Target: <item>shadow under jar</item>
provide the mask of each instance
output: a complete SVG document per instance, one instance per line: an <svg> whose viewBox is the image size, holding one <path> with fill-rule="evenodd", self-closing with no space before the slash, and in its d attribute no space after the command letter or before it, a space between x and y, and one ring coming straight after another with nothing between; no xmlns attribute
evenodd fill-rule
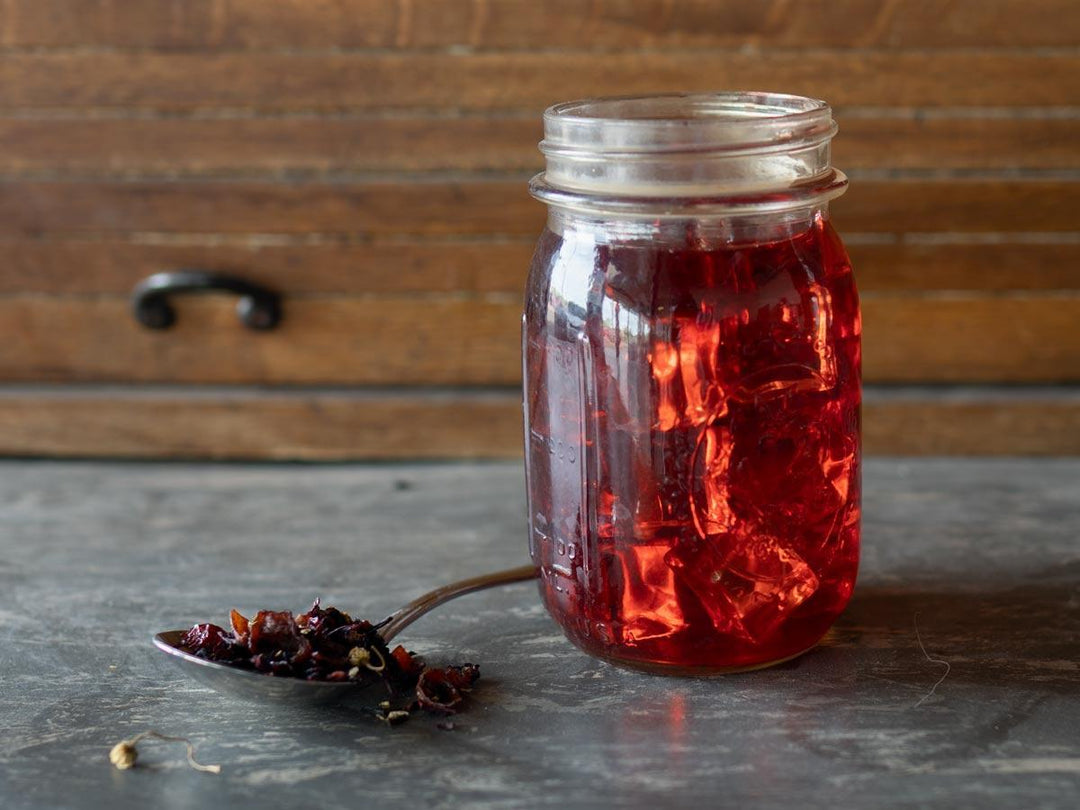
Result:
<svg viewBox="0 0 1080 810"><path fill-rule="evenodd" d="M850 599L857 571L860 523L860 314L850 261L828 218L828 201L844 192L847 178L830 166L830 141L836 130L829 106L817 100L763 92L585 100L553 106L544 115L546 170L531 181L531 194L548 204L548 222L536 249L527 286L523 330L526 442L531 554L540 570L542 600L571 641L589 653L620 665L674 674L711 674L768 666L805 652L820 640Z"/></svg>

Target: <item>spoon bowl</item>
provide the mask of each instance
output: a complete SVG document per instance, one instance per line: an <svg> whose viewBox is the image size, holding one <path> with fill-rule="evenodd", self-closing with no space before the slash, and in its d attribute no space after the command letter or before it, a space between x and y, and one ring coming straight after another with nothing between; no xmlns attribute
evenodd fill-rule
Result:
<svg viewBox="0 0 1080 810"><path fill-rule="evenodd" d="M278 677L240 668L229 664L205 660L184 650L180 642L186 630L171 630L158 633L153 638L153 644L187 675L198 682L219 692L244 699L307 705L334 703L363 696L372 703L387 699L385 689L375 690L369 688L383 682L374 672L366 680L338 682L307 680L291 677ZM387 643L403 629L431 610L449 600L478 590L533 579L538 575L535 566L529 565L503 571L482 575L443 586L419 597L392 614L383 624L379 632Z"/></svg>
<svg viewBox="0 0 1080 810"><path fill-rule="evenodd" d="M338 702L364 693L380 679L373 677L366 681L333 682L327 681L310 681L292 677L278 677L203 659L182 650L180 642L186 630L173 630L159 633L153 637L154 645L169 656L176 666L192 679L221 693L251 700L266 700L299 704L321 704Z"/></svg>

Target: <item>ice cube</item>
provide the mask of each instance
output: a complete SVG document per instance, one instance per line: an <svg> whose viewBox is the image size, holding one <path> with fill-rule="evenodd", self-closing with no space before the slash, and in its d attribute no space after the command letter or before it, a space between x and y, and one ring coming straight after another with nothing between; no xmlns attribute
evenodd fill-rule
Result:
<svg viewBox="0 0 1080 810"><path fill-rule="evenodd" d="M717 366L721 361L721 324L703 315L697 319L684 321L680 329L679 352L679 378L682 386L685 405L681 425L686 426L702 426L713 420L720 411L726 409L722 380L722 369Z"/></svg>
<svg viewBox="0 0 1080 810"><path fill-rule="evenodd" d="M667 543L655 544L639 543L622 547L615 556L617 577L621 580L620 610L624 620L623 630L627 643L671 635L673 631L684 626L685 620L677 593L674 571L665 563L664 556L669 547Z"/></svg>
<svg viewBox="0 0 1080 810"><path fill-rule="evenodd" d="M657 399L657 428L662 431L705 426L726 409L724 354L723 337L725 332L733 334L736 327L735 318L727 317L723 323L715 320L711 313L678 320L676 343L655 339L650 348L649 358Z"/></svg>
<svg viewBox="0 0 1080 810"><path fill-rule="evenodd" d="M736 503L749 502L757 506L763 528L776 537L823 535L818 539L823 541L850 499L857 471L856 447L849 421L854 416L838 402L809 413L776 402L751 409L746 407L734 410L731 430L736 439L732 450L729 497Z"/></svg>
<svg viewBox="0 0 1080 810"><path fill-rule="evenodd" d="M740 375L730 391L730 396L738 401L753 402L783 394L828 391L835 387L837 380L837 369L832 330L832 305L830 292L821 284L810 282L789 294L798 297L797 304L782 296L778 302L758 309L756 317L740 331L739 340Z"/></svg>
<svg viewBox="0 0 1080 810"><path fill-rule="evenodd" d="M667 552L663 560L674 574L675 581L696 597L700 607L708 616L716 630L720 633L733 636L750 643L754 641L739 618L737 608L727 593L719 584L725 569L725 561L729 551L727 547L732 535L717 535L707 539L693 538L680 541Z"/></svg>
<svg viewBox="0 0 1080 810"><path fill-rule="evenodd" d="M768 638L787 617L816 591L819 585L818 577L801 556L774 537L746 530L680 543L664 558L677 576L696 596L719 632L733 635L751 643L758 643Z"/></svg>
<svg viewBox="0 0 1080 810"><path fill-rule="evenodd" d="M818 577L802 557L775 537L760 535L746 543L736 546L717 582L732 603L743 626L751 637L759 641L771 635L793 610L813 595L819 585Z"/></svg>
<svg viewBox="0 0 1080 810"><path fill-rule="evenodd" d="M673 344L662 340L654 340L649 356L652 376L656 386L657 408L656 428L661 431L669 431L679 425L681 406L676 397L676 379L679 368L679 351Z"/></svg>
<svg viewBox="0 0 1080 810"><path fill-rule="evenodd" d="M691 508L695 527L702 539L733 530L736 520L730 500L730 484L729 479L733 446L730 427L725 420L718 420L713 424L703 429L698 440L693 461L693 484L691 490Z"/></svg>

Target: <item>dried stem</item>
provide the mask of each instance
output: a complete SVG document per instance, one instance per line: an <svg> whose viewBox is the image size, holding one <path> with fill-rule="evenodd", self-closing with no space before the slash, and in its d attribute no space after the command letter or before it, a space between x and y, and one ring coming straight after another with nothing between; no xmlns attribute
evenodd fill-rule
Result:
<svg viewBox="0 0 1080 810"><path fill-rule="evenodd" d="M937 688L947 678L951 671L951 664L947 661L943 659L931 657L927 651L925 646L922 640L918 625L918 614L916 611L913 620L916 636L919 646L925 657L929 662L944 665L945 671L938 680L924 696L915 704L913 708L917 708L934 695Z"/></svg>
<svg viewBox="0 0 1080 810"><path fill-rule="evenodd" d="M126 769L134 766L138 755L136 744L147 738L153 738L168 742L178 742L186 744L186 756L188 764L192 769L202 772L221 773L221 766L216 764L212 765L205 765L198 762L194 759L195 748L191 741L183 737L166 735L154 730L147 730L130 739L119 743L110 751L110 760L119 769Z"/></svg>

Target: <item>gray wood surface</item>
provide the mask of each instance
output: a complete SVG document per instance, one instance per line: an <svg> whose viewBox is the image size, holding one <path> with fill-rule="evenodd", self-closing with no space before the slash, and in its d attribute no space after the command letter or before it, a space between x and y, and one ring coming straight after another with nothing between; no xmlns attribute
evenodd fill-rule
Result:
<svg viewBox="0 0 1080 810"><path fill-rule="evenodd" d="M4 808L99 807L494 807L913 807L1075 808L1080 784L1080 460L874 460L866 465L864 565L854 601L825 644L782 668L716 679L672 679L623 671L584 656L564 640L528 584L464 597L408 628L401 640L434 661L477 660L484 673L470 708L448 732L423 716L389 729L352 707L292 709L233 701L188 682L148 643L152 632L266 607L304 609L314 596L364 616L379 617L414 595L446 580L525 561L523 481L519 465L242 466L0 462L0 805ZM106 760L111 744L148 728L193 738L201 760L223 765L220 776L189 771L181 748L147 742L136 770L116 772Z"/></svg>

